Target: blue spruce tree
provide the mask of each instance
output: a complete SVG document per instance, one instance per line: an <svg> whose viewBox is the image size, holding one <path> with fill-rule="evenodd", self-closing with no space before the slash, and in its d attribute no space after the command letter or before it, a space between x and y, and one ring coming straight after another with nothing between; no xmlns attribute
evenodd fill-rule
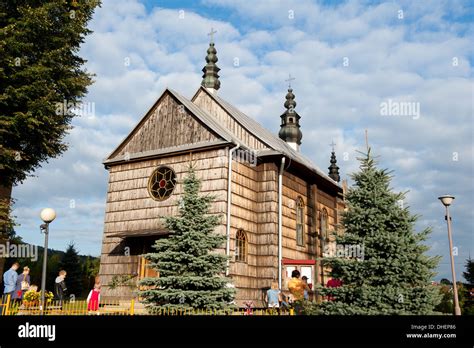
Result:
<svg viewBox="0 0 474 348"><path fill-rule="evenodd" d="M227 257L214 251L225 243L225 236L213 232L219 224L220 216L209 214L211 204L215 197L199 195L200 187L200 181L191 167L184 182L184 192L179 204L179 212L178 216L165 217L165 224L171 233L169 237L157 240L154 246L155 252L144 255L150 263L150 267L159 272L159 277L151 277L143 279L139 284L147 289L139 291L139 296L143 298L143 302L150 313L196 309L205 310L220 310L228 308L233 299L235 290L227 285L231 280L223 276L226 269Z"/></svg>
<svg viewBox="0 0 474 348"><path fill-rule="evenodd" d="M314 314L371 315L381 314L392 315L423 315L432 314L440 299L439 291L430 284L440 257L430 257L424 254L430 248L423 243L431 232L429 228L419 233L414 232L414 226L418 216L410 214L409 209L401 203L406 193L393 193L390 187L391 176L389 172L377 168L369 148L367 153L360 159L360 171L351 176L354 181L354 186L348 190L346 197L347 209L343 214L342 223L343 234L336 237L336 244L348 250L354 250L354 246L359 246L363 253L362 257L354 257L350 255L342 257L330 257L322 260L332 268L331 277L342 280L342 286L335 288L323 288L320 293L324 296L329 296L333 299L312 307L309 312Z"/></svg>

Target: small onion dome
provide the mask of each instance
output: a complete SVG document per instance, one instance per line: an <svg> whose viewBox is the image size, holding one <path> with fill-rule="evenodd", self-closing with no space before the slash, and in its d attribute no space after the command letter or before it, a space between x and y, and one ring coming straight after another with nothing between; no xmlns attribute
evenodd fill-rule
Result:
<svg viewBox="0 0 474 348"><path fill-rule="evenodd" d="M207 63L202 70L204 74L202 75L203 79L201 84L203 87L210 88L217 90L220 88L220 84L218 72L221 70L216 64L218 60L217 56L217 52L215 48L214 42L211 42L207 51L206 61Z"/></svg>
<svg viewBox="0 0 474 348"><path fill-rule="evenodd" d="M287 110L281 115L281 127L279 133L279 137L286 142L292 143L301 144L302 137L302 133L300 129L299 121L301 117L294 110L296 106L295 96L291 87L290 87L286 96L286 100L284 105Z"/></svg>

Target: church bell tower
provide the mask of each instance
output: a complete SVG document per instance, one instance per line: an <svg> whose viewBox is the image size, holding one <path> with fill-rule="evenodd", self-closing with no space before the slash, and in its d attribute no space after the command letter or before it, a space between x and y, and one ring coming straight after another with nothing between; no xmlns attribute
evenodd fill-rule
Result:
<svg viewBox="0 0 474 348"><path fill-rule="evenodd" d="M296 113L295 108L296 107L295 96L291 87L291 85L289 85L288 91L284 105L287 110L281 115L281 126L279 133L279 137L290 145L294 150L298 151L301 144L302 137L302 133L300 129L299 121L301 117Z"/></svg>
<svg viewBox="0 0 474 348"><path fill-rule="evenodd" d="M207 89L212 93L216 93L220 86L219 76L218 73L220 69L216 64L218 60L217 56L217 52L214 43L213 36L217 31L211 29L211 32L207 35L210 35L210 40L209 47L207 51L206 62L207 63L202 70L204 74L202 75L203 79L201 85Z"/></svg>

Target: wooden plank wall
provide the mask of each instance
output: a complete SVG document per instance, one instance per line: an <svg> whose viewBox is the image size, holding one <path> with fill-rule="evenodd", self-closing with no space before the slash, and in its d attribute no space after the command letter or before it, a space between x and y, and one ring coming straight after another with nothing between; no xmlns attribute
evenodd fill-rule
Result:
<svg viewBox="0 0 474 348"><path fill-rule="evenodd" d="M128 152L129 154L194 143L219 139L207 129L168 93L167 91L158 104L147 116L139 128L134 131L128 141L124 144L115 152L114 156L123 155Z"/></svg>
<svg viewBox="0 0 474 348"><path fill-rule="evenodd" d="M278 223L277 204L277 167L271 163L266 163L255 166L248 164L234 162L233 169L231 224L231 255L235 256L235 237L238 229L242 229L246 232L248 240L248 256L246 262L239 262L234 259L231 263L230 273L237 288L236 304L241 304L245 301L251 300L257 305L263 305L263 293L262 288L270 287L271 281L278 278L278 252L277 245L278 241L277 234Z"/></svg>
<svg viewBox="0 0 474 348"><path fill-rule="evenodd" d="M282 254L283 258L296 259L312 259L312 239L309 235L311 224L311 213L308 208L309 199L308 198L308 191L310 188L307 182L300 178L285 171L283 178L282 220L283 234L282 242L283 248ZM297 245L296 240L296 202L299 197L303 198L304 206L304 246Z"/></svg>
<svg viewBox="0 0 474 348"><path fill-rule="evenodd" d="M151 160L127 163L110 167L103 240L101 258L100 276L104 287L103 296L126 297L131 295L128 289L123 289L110 294L107 290L107 285L114 275L133 274L137 272L138 264L138 257L121 255L111 256L111 251L117 248L122 239L108 236L114 233L120 232L159 228L162 223L158 216L176 215L177 211L176 203L183 190L182 183L191 162L193 163L197 176L203 180L201 190L203 194L210 193L216 196L216 200L211 207L211 213L222 214L222 225L217 228L216 232L225 234L226 191L227 185L227 162L222 157L222 151L212 150L210 151ZM167 165L175 171L178 183L171 197L163 202L155 201L149 196L147 188L148 180L154 169L161 165ZM223 245L221 252L226 249Z"/></svg>
<svg viewBox="0 0 474 348"><path fill-rule="evenodd" d="M231 253L232 259L230 271L231 276L238 291L236 295L236 302L239 304L246 300L255 299L258 286L257 282L258 228L257 217L258 173L255 167L234 161L232 175L232 197L231 220ZM247 241L248 249L246 262L235 261L235 241L236 233L238 229L244 230L247 236Z"/></svg>
<svg viewBox="0 0 474 348"><path fill-rule="evenodd" d="M270 287L272 281L278 279L278 167L273 163L263 163L259 168L259 182L258 205L257 210L258 214L259 234L259 244L258 249L259 253L258 266L259 266L258 273L259 277L258 282L259 289L266 287Z"/></svg>
<svg viewBox="0 0 474 348"><path fill-rule="evenodd" d="M326 208L328 213L329 231L334 231L336 226L337 211L335 198L329 194L313 185L308 184L306 181L290 173L285 172L283 178L283 199L282 203L283 207L283 251L282 249L283 258L296 259L315 259L321 257L322 248L321 240L316 237L310 235L309 233L321 231L320 221L323 208ZM305 207L304 246L297 245L296 240L296 202L298 197L302 197ZM325 268L323 277L321 268L317 266L315 271L317 271L316 280L320 282L326 279L329 269ZM339 202L339 206L343 206L343 202ZM331 240L333 243L334 239L332 236Z"/></svg>

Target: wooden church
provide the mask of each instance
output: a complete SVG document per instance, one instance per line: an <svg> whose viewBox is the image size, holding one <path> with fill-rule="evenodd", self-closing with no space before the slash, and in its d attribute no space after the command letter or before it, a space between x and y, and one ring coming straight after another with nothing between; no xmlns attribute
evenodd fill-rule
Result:
<svg viewBox="0 0 474 348"><path fill-rule="evenodd" d="M202 84L190 100L168 87L132 131L103 162L109 173L109 178L100 268L104 298L127 300L136 296L137 281L143 277L156 275L147 266L143 254L150 252L156 239L165 238L171 233L163 225L161 217L176 214L178 201L183 191L182 183L190 164L193 163L197 175L202 181L201 194L212 193L216 198L211 211L222 216L221 224L215 231L226 236L226 242L219 251L231 257L227 271L237 289L236 304L241 305L246 301L253 301L255 306L263 306L266 291L275 280L283 291L292 270L299 269L311 285L327 282L327 271L321 267L319 260L327 243L333 243L340 212L344 207L343 193L333 148L328 175L300 153L302 137L294 94L290 86L286 96L279 134L273 134L218 95L220 85L215 47L212 38L207 53Z"/></svg>

